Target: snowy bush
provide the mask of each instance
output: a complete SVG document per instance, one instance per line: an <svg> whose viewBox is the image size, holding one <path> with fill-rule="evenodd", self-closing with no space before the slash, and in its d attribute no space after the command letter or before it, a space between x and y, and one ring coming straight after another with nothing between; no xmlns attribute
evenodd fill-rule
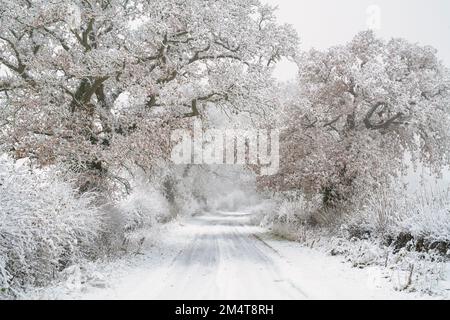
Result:
<svg viewBox="0 0 450 320"><path fill-rule="evenodd" d="M313 226L324 219L320 218L321 201L320 197L305 198L305 195L300 192L285 192L277 194L271 207L272 210L268 211L264 220L265 224L271 225L278 224L285 224L298 227L305 225Z"/></svg>
<svg viewBox="0 0 450 320"><path fill-rule="evenodd" d="M94 197L90 194L79 195L73 188L70 182L63 182L56 174L41 170L32 170L5 157L0 157L0 288L13 294L17 294L16 289L28 285L42 285L54 278L57 272L78 261L82 258L95 255L95 249L102 226L102 218L100 213L93 205Z"/></svg>
<svg viewBox="0 0 450 320"><path fill-rule="evenodd" d="M148 230L170 219L171 213L169 202L160 191L148 184L143 184L133 190L130 195L121 200L110 213L115 213L115 220L108 220L114 222L107 225L110 227L108 234L121 241L121 245L123 250L128 250L137 246L138 251L148 235ZM116 247L113 243L113 249Z"/></svg>
<svg viewBox="0 0 450 320"><path fill-rule="evenodd" d="M361 196L359 200L341 207L327 208L321 207L320 198L306 198L300 194L293 197L286 194L279 194L275 210L266 214L264 221L266 225L281 225L285 224L300 230L300 226L312 227L316 226L324 227L338 233L340 228L347 229L350 238L354 237L364 239L368 237L384 239L398 247L403 247L411 240L424 242L416 244L420 250L437 249L445 254L446 248L450 250L450 190L420 187L415 193L409 192L404 185L394 182L390 185L379 188L376 192L366 193L361 192ZM277 226L280 230L284 228Z"/></svg>
<svg viewBox="0 0 450 320"><path fill-rule="evenodd" d="M174 215L181 215L192 216L201 213L208 206L207 202L206 197L203 190L201 190L202 184L197 181L193 180L191 176L180 179L176 179L172 180L172 194L171 209Z"/></svg>
<svg viewBox="0 0 450 320"><path fill-rule="evenodd" d="M161 193L151 186L142 186L136 189L127 197L120 202L117 207L122 214L124 221L124 225L125 231L132 231L140 228L149 227L163 220L165 220L170 213L169 203Z"/></svg>
<svg viewBox="0 0 450 320"><path fill-rule="evenodd" d="M263 198L261 197L258 203L252 205L245 208L244 211L247 212L253 216L252 221L254 224L264 226L270 225L272 221L274 212L277 212L279 205L276 200Z"/></svg>
<svg viewBox="0 0 450 320"><path fill-rule="evenodd" d="M181 213L192 214L199 211L201 207L194 193L199 188L193 188L190 179L174 179L175 174L166 172L153 172L150 176L142 172L136 171L133 176L128 176L130 186L129 194L118 192L108 195L97 193L80 193L71 181L63 181L63 177L71 176L52 166L45 169L34 169L30 161L15 161L3 155L0 159L0 295L7 297L22 295L24 289L47 284L54 279L63 277L72 270L77 270L91 260L115 256L119 253L139 253L143 246L158 236L159 226Z"/></svg>
<svg viewBox="0 0 450 320"><path fill-rule="evenodd" d="M450 243L450 195L448 190L444 190L436 191L423 188L419 190L417 194L409 194L398 186L394 186L381 190L370 197L362 208L355 213L349 215L350 223L374 234L383 237L396 236L400 234L407 234L416 239L426 239L432 242L440 241Z"/></svg>
<svg viewBox="0 0 450 320"><path fill-rule="evenodd" d="M444 265L450 254L450 193L446 190L438 190L422 187L415 193L408 192L401 184L394 183L372 193L351 206L336 208L334 212L324 212L320 205L320 199L306 199L300 194L292 195L288 193L278 194L274 199L272 209L264 212L263 225L268 226L274 235L286 239L300 242L305 246L322 250L332 255L340 255L355 268L377 267L382 269L383 278L388 279L395 290L416 291L434 294L443 275Z"/></svg>

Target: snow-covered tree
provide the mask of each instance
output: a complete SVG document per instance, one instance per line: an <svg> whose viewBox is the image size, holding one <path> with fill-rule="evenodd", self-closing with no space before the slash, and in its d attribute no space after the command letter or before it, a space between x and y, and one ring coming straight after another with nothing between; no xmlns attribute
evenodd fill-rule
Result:
<svg viewBox="0 0 450 320"><path fill-rule="evenodd" d="M433 48L409 43L402 39L380 40L371 32L361 32L350 43L322 51L311 50L298 60L299 72L298 88L287 103L284 115L284 130L281 143L281 174L263 181L266 185L283 189L297 189L312 193L322 193L324 204L331 204L341 200L349 200L353 194L363 194L363 190L374 190L402 169L405 153L411 154L414 158L437 171L449 162L450 88L449 73L439 61Z"/></svg>
<svg viewBox="0 0 450 320"><path fill-rule="evenodd" d="M26 156L37 159L44 164L61 160L84 172L91 170L104 177L112 166L131 164L147 168L168 154L170 129L182 122L183 118L201 115L205 104L213 104L222 109L235 112L243 109L263 107L271 102L271 69L282 56L294 56L297 44L297 35L289 26L277 24L274 17L274 9L255 0L236 1L120 0L76 0L60 2L50 2L42 0L4 0L0 9L0 102L2 106L0 122L3 146L20 158Z"/></svg>

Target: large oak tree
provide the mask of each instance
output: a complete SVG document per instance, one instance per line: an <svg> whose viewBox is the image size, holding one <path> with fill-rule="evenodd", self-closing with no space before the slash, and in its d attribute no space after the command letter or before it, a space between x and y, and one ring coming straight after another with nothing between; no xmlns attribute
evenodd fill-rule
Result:
<svg viewBox="0 0 450 320"><path fill-rule="evenodd" d="M450 131L450 84L448 71L438 59L434 49L413 44L401 39L386 41L377 38L373 32L361 32L349 44L333 47L324 51L310 50L298 60L299 80L289 99L285 100L285 112L281 123L283 130L281 145L281 169L277 176L262 180L264 184L283 190L296 189L311 194L322 194L324 204L330 205L349 200L355 195L363 196L384 184L401 171L407 155L438 172L449 163Z"/></svg>
<svg viewBox="0 0 450 320"><path fill-rule="evenodd" d="M107 176L108 168L130 162L145 168L168 154L169 129L183 122L186 117L200 116L205 105L211 104L228 112L238 112L243 109L262 108L271 103L273 96L271 72L274 64L282 57L294 55L297 45L297 36L289 26L276 24L274 10L256 0L191 0L80 0L53 2L41 0L3 0L0 10L0 129L2 145L19 157L37 158L41 163L60 161L72 164L77 171L91 170Z"/></svg>

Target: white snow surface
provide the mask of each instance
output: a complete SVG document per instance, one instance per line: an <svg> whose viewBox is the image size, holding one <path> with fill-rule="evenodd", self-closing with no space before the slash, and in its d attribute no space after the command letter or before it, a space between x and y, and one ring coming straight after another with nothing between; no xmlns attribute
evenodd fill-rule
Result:
<svg viewBox="0 0 450 320"><path fill-rule="evenodd" d="M368 267L363 269L353 268L340 257L327 255L320 251L302 246L299 243L273 238L267 230L253 225L253 215L241 212L214 212L181 219L164 226L158 235L158 241L153 243L143 254L95 266L95 272L88 268L89 276L82 276L80 269L76 269L67 277L67 281L33 294L33 298L46 299L189 299L199 300L220 299L394 299L439 298L424 296L417 293L395 291L378 267Z"/></svg>

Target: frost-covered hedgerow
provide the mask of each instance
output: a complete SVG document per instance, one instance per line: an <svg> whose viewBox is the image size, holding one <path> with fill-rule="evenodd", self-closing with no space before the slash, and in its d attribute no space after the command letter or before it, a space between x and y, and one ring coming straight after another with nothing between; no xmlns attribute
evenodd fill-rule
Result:
<svg viewBox="0 0 450 320"><path fill-rule="evenodd" d="M17 294L16 289L28 285L42 285L54 278L57 272L69 265L75 263L84 257L95 255L96 245L102 226L102 217L100 211L93 206L94 197L87 193L79 195L70 182L65 182L49 171L37 170L32 170L25 165L21 165L5 157L0 157L0 287L3 293L10 294Z"/></svg>
<svg viewBox="0 0 450 320"><path fill-rule="evenodd" d="M131 166L126 170L116 172L128 183L128 192L117 192L108 196L108 203L101 208L105 214L103 239L106 244L105 248L109 254L126 253L139 253L142 248L158 236L159 226L181 215L194 215L202 210L202 192L198 193L198 184L193 183L192 176L185 167L173 167L165 162L149 173L136 166Z"/></svg>
<svg viewBox="0 0 450 320"><path fill-rule="evenodd" d="M109 239L109 249L113 252L117 251L132 252L136 253L140 250L145 241L150 235L149 230L155 228L161 223L171 219L171 209L169 203L160 190L149 184L142 184L132 189L131 193L119 201L115 206L110 208L107 213L108 219L107 218L106 234Z"/></svg>
<svg viewBox="0 0 450 320"><path fill-rule="evenodd" d="M358 225L358 229L363 229L369 233L386 237L395 237L401 234L407 235L412 239L422 239L431 244L439 242L450 244L450 195L449 190L427 188L423 187L415 194L409 194L398 185L394 185L374 194L368 198L364 206L360 209L348 215L348 223L352 225Z"/></svg>
<svg viewBox="0 0 450 320"><path fill-rule="evenodd" d="M335 212L325 213L320 207L320 199L306 199L299 194L294 198L284 194L277 198L275 210L265 216L262 222L271 228L273 234L291 240L300 242L309 247L318 248L333 255L340 255L355 267L362 268L373 266L383 267L383 278L389 279L396 290L423 291L434 294L443 274L444 263L450 256L450 194L446 191L421 187L416 194L409 193L398 184L394 183L360 200L360 204L345 208L336 208ZM334 215L334 221L325 218Z"/></svg>
<svg viewBox="0 0 450 320"><path fill-rule="evenodd" d="M43 286L58 278L62 271L72 266L76 268L90 260L112 257L124 254L135 254L140 252L144 245L154 240L158 234L159 226L181 214L186 215L194 214L202 210L201 200L204 196L193 179L179 177L178 172L168 172L164 169L159 172L153 172L151 176L138 170L131 175L126 177L130 186L128 193L106 194L99 192L80 192L73 181L64 181L70 173L62 174L62 170L52 166L42 169L37 169L27 160L16 161L3 155L0 159L0 295L5 297L20 296L23 290L33 286Z"/></svg>

